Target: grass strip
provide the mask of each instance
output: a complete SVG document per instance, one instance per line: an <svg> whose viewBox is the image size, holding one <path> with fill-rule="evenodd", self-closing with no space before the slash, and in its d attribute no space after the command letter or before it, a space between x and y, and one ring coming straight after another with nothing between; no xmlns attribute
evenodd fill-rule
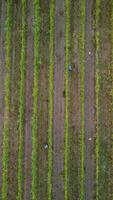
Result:
<svg viewBox="0 0 113 200"><path fill-rule="evenodd" d="M71 1L67 0L65 2L65 15L66 19L65 30L65 110L64 127L64 199L67 200L68 198L68 90L69 88L68 84L69 86L68 79L68 73L69 57L69 46L70 48L69 39L70 23L70 2Z"/></svg>
<svg viewBox="0 0 113 200"><path fill-rule="evenodd" d="M6 55L5 60L6 58L6 69L5 86L5 107L4 120L3 137L3 148L2 165L2 200L6 200L8 197L7 198L8 188L8 171L9 153L9 131L10 121L9 117L10 113L10 96L11 78L11 46L12 36L13 14L12 16L13 10L13 5L12 0L8 0L7 3L7 10L6 27L6 45L5 43L6 51Z"/></svg>
<svg viewBox="0 0 113 200"><path fill-rule="evenodd" d="M85 164L85 137L84 120L84 109L85 91L85 76L85 71L84 67L85 63L85 2L86 4L85 0L83 0L81 4L80 15L80 35L79 42L80 60L80 93L81 111L81 126L80 145L80 200L84 200L85 198L85 172L84 168Z"/></svg>
<svg viewBox="0 0 113 200"><path fill-rule="evenodd" d="M33 90L33 105L32 122L32 181L31 186L32 200L37 200L38 198L38 146L37 137L38 125L37 127L38 119L37 111L38 101L38 88L39 70L39 49L40 31L40 0L35 0L33 1L34 3L34 73Z"/></svg>
<svg viewBox="0 0 113 200"><path fill-rule="evenodd" d="M54 76L54 37L55 21L55 0L51 0L50 3L50 43L49 47L50 51L50 56L49 73L49 103L48 107L49 111L49 117L48 134L48 143L49 147L48 152L48 178L47 182L48 192L48 200L51 200L52 198L52 152L53 150L52 146L53 142L52 141L53 137L52 139L53 123L53 96L54 82L53 84Z"/></svg>
<svg viewBox="0 0 113 200"><path fill-rule="evenodd" d="M112 88L111 92L112 98L112 117L113 115L113 1L111 0L112 4L111 2L112 6L111 4L112 7L111 12L112 10L111 17L111 40L112 50L111 57L112 55L111 59L111 63L112 67L111 65L112 73ZM113 143L112 145L112 151L111 149L112 155L112 166L111 171L112 169L111 175L113 175ZM111 186L112 190L111 191L112 194L111 195L112 200L113 200L113 179L111 179L111 184L112 182ZM113 129L113 118L112 120L112 131ZM112 132L112 142L113 140L113 130Z"/></svg>
<svg viewBox="0 0 113 200"><path fill-rule="evenodd" d="M96 103L96 117L97 121L96 132L96 141L95 146L96 144L95 148L96 160L96 200L100 199L99 198L99 192L98 188L99 180L99 127L98 125L99 121L98 117L99 119L99 71L98 67L99 63L99 57L100 41L100 34L98 28L99 22L100 6L100 0L96 0L96 6L95 11L96 9L95 13L96 11L95 20L96 30L95 34L96 50L96 66L95 81L95 87Z"/></svg>
<svg viewBox="0 0 113 200"><path fill-rule="evenodd" d="M22 200L23 198L23 180L24 182L23 175L23 164L24 146L24 131L25 113L25 70L26 66L25 62L26 56L26 5L27 1L26 0L22 0L21 2L22 8L22 17L21 34L21 44L20 61L20 80L19 101L19 108L18 125L19 142L18 159L18 187L17 196L17 200Z"/></svg>

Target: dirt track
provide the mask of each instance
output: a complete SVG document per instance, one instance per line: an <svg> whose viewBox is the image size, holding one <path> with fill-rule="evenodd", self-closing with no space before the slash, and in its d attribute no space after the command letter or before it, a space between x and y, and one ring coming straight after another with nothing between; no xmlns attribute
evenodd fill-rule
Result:
<svg viewBox="0 0 113 200"><path fill-rule="evenodd" d="M53 152L54 157L53 162L53 199L56 200L58 199L61 200L63 199L64 192L63 191L63 176L62 178L63 172L63 155L64 135L64 130L63 132L64 124L64 98L63 94L64 90L64 80L63 73L64 75L65 55L64 49L65 45L65 37L64 39L65 29L65 8L64 1L58 1L56 2L55 19L56 23L55 24L55 61L54 80L54 121L53 126L54 126L53 130L54 134L53 141L54 145L53 149L54 153Z"/></svg>
<svg viewBox="0 0 113 200"><path fill-rule="evenodd" d="M85 29L85 160L86 180L85 186L86 194L86 199L93 199L94 197L94 191L95 177L94 179L95 173L95 157L94 159L95 154L95 150L94 146L95 140L95 58L94 39L94 0L87 0L86 5L86 10ZM88 139L91 138L91 141Z"/></svg>

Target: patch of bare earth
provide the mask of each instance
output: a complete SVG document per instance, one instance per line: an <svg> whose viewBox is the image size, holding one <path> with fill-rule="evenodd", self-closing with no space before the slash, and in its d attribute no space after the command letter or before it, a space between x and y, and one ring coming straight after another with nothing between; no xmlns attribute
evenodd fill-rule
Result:
<svg viewBox="0 0 113 200"><path fill-rule="evenodd" d="M94 39L94 16L93 12L94 8L94 0L87 0L86 3L86 8L85 27L85 174L85 191L86 197L84 197L88 200L94 199L94 195L95 171L95 161L94 157L95 153L95 146L94 148L95 140L95 58Z"/></svg>
<svg viewBox="0 0 113 200"><path fill-rule="evenodd" d="M31 198L31 162L32 144L32 133L31 129L32 113L32 106L33 100L32 96L33 82L33 31L33 26L34 14L33 1L28 0L27 3L27 34L26 43L27 41L26 50L26 73L25 92L25 131L24 154L24 200L30 200Z"/></svg>
<svg viewBox="0 0 113 200"><path fill-rule="evenodd" d="M64 154L63 150L64 144L64 80L65 52L65 4L64 0L62 1L56 1L55 20L55 60L54 79L54 109L53 128L53 134L54 132L53 139L53 144L54 142L53 151L53 199L55 200L60 199L58 200L63 200L64 196L64 192L63 173L63 158Z"/></svg>
<svg viewBox="0 0 113 200"><path fill-rule="evenodd" d="M41 6L40 4L41 12L41 28L40 43L40 47L39 66L39 85L38 108L38 136L39 152L38 150L39 160L38 164L39 168L39 175L38 173L39 179L39 183L38 194L39 194L38 198L43 200L47 200L47 171L48 163L47 165L48 148L46 148L47 143L48 125L48 98L49 90L48 92L49 87L48 83L48 79L49 59L49 19L50 21L49 14L50 14L49 11L50 1L41 1Z"/></svg>

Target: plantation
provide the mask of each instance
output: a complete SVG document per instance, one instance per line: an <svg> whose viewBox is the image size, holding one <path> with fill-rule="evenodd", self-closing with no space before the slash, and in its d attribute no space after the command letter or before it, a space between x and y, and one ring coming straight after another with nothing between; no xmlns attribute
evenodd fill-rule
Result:
<svg viewBox="0 0 113 200"><path fill-rule="evenodd" d="M113 1L111 0L53 0L14 0L1 0L0 5L0 109L0 200L105 200L113 200L113 97Z"/></svg>

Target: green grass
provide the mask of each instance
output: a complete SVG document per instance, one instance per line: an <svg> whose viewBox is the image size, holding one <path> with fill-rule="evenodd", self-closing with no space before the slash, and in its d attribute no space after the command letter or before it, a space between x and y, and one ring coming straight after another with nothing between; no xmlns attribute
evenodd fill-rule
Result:
<svg viewBox="0 0 113 200"><path fill-rule="evenodd" d="M53 92L54 86L53 81L54 77L53 79L54 73L54 32L55 26L54 28L55 20L55 0L51 0L50 3L50 47L49 45L50 53L50 57L49 74L49 103L48 107L49 111L49 117L48 134L48 143L49 147L48 152L48 177L47 181L48 195L48 200L52 200L52 141L53 125Z"/></svg>
<svg viewBox="0 0 113 200"><path fill-rule="evenodd" d="M12 16L13 6L12 0L8 0L7 3L7 10L6 27L6 46L5 44L6 50L6 55L5 59L6 65L6 69L5 86L5 107L4 120L3 137L3 149L2 166L2 200L6 200L8 197L7 198L8 190L8 171L9 153L9 135L10 117L9 119L10 111L10 95L11 79L10 75L11 71L11 53L12 29L12 24L13 20Z"/></svg>
<svg viewBox="0 0 113 200"><path fill-rule="evenodd" d="M39 70L39 49L40 31L40 1L38 0L34 0L34 75L33 92L33 106L32 123L32 179L31 188L32 200L34 200L38 199L38 140L37 136L38 128L37 124L38 122L37 112L38 100L38 88Z"/></svg>
<svg viewBox="0 0 113 200"><path fill-rule="evenodd" d="M83 0L81 4L80 13L80 34L79 43L80 59L80 94L81 116L81 125L80 146L80 200L84 200L85 198L85 172L84 168L85 156L85 140L84 142L85 137L84 122L84 92L84 84L85 86L84 79L84 75L85 55L85 51L84 47L85 43L85 0Z"/></svg>
<svg viewBox="0 0 113 200"><path fill-rule="evenodd" d="M95 146L96 162L96 200L100 199L99 198L98 183L99 185L99 134L98 136L99 132L98 120L99 116L99 71L98 67L99 63L99 57L100 41L100 34L98 28L99 22L100 6L100 0L96 0L96 9L95 13L96 11L95 20L96 30L95 34L96 50L96 65L95 80L95 86L96 102L96 116L97 120L96 133L96 142Z"/></svg>
<svg viewBox="0 0 113 200"><path fill-rule="evenodd" d="M111 63L112 67L111 65L112 73L112 87L111 91L112 101L112 118L113 116L113 0L112 3L112 7L111 11L112 9L111 18L111 38L112 50L111 57L112 55ZM112 160L112 164L111 168L112 172L111 175L113 175L113 142L112 145L112 152L111 150L112 154L112 158L111 156ZM111 186L113 189L113 178L111 181ZM112 131L113 129L113 117L112 119ZM112 132L112 142L113 140L113 130ZM113 192L111 196L112 198L113 200Z"/></svg>
<svg viewBox="0 0 113 200"><path fill-rule="evenodd" d="M67 0L65 2L65 12L66 16L65 33L65 110L64 127L64 199L67 200L68 198L68 125L69 127L68 122L68 86L69 88L68 83L68 73L69 57L69 45L70 47L69 40L70 23L70 2L71 1Z"/></svg>
<svg viewBox="0 0 113 200"><path fill-rule="evenodd" d="M22 0L21 5L22 3L22 17L21 34L21 44L20 61L20 80L19 101L19 108L18 125L19 142L18 159L18 187L17 196L17 200L22 200L23 198L23 180L24 182L23 175L23 164L24 146L24 130L25 116L24 112L25 114L25 70L26 66L25 62L26 56L26 0Z"/></svg>

